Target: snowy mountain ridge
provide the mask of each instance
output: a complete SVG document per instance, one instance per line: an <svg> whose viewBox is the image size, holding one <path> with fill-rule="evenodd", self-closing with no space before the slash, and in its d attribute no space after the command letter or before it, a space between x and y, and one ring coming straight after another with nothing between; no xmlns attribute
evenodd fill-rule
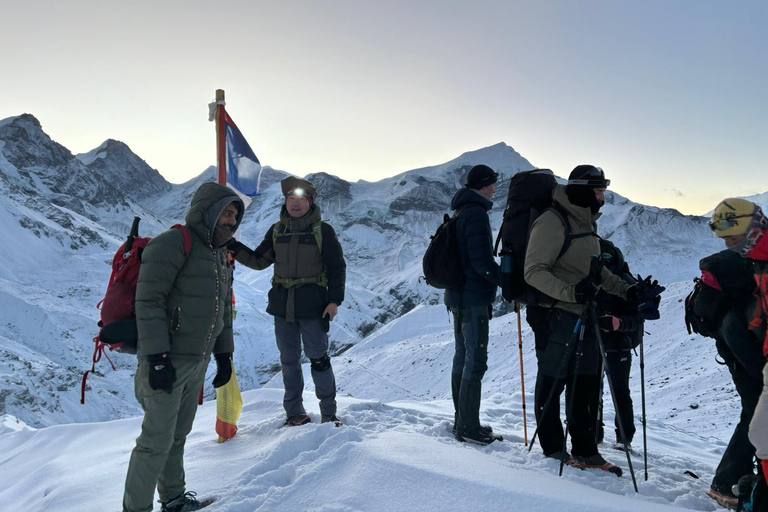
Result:
<svg viewBox="0 0 768 512"><path fill-rule="evenodd" d="M198 184L215 178L212 166L186 184L172 185L121 142L110 140L89 152L76 156L46 136L38 120L27 114L0 121L0 224L9 243L0 246L0 413L11 413L32 426L119 418L140 412L132 396L133 357L110 353L118 371L114 373L103 360L90 380L85 406L79 405L79 379L89 360L98 312L95 307L106 287L112 254L125 237L134 214L142 216L141 235L153 235L182 220ZM491 217L492 228L499 229L510 176L534 167L510 147L502 143L466 153L444 164L408 171L372 184L362 180L352 183L323 172L307 176L319 190L318 203L326 220L337 230L348 262L347 298L330 334L336 354L370 336L389 331L407 339L412 335L389 324L421 305L441 304L441 294L419 281L421 258L430 238L471 164L486 163L501 173ZM697 274L697 259L722 247L710 234L702 217L685 216L673 210L640 205L609 191L599 231L622 247L634 272L651 273L665 283L690 279ZM239 267L236 274L238 320L236 326L237 349L235 357L242 389L253 389L268 381L279 367L271 317L264 312L272 272L256 272ZM276 220L282 200L279 181L289 173L265 167L262 179L262 194L248 207L242 227L241 240L253 248ZM499 302L496 313L506 310Z"/></svg>

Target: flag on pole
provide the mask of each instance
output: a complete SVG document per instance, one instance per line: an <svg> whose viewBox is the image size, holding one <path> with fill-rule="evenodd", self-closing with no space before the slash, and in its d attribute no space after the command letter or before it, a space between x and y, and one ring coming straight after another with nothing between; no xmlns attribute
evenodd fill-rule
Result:
<svg viewBox="0 0 768 512"><path fill-rule="evenodd" d="M224 117L226 140L226 183L245 196L251 197L260 194L260 179L262 167L257 157L234 122L225 110Z"/></svg>

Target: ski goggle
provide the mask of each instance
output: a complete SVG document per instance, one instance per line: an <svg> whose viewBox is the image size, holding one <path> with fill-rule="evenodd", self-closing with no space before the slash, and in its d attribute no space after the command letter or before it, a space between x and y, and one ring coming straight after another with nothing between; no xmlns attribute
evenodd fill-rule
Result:
<svg viewBox="0 0 768 512"><path fill-rule="evenodd" d="M569 185L586 185L598 188L607 188L610 184L610 180L605 178L604 173L600 167L595 167L588 170L585 175L584 175L578 179L569 179L567 183Z"/></svg>
<svg viewBox="0 0 768 512"><path fill-rule="evenodd" d="M721 231L737 226L739 223L737 219L742 218L753 218L753 213L748 215L729 215L724 218L719 219L708 222L708 225L713 232L717 231Z"/></svg>

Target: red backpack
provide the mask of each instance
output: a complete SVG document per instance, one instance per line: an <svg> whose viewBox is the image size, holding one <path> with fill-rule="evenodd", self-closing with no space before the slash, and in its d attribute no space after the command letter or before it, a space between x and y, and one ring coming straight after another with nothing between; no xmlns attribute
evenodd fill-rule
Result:
<svg viewBox="0 0 768 512"><path fill-rule="evenodd" d="M93 339L95 345L92 360L92 368L84 373L81 385L81 404L83 404L87 375L95 370L95 364L100 361L102 355L106 357L113 369L117 369L104 351L105 347L123 353L136 354L138 337L135 314L135 296L143 252L151 237L138 237L138 225L141 217L135 216L129 236L113 256L112 271L104 298L96 305L101 311L101 318L98 324L100 331ZM188 229L179 223L171 227L180 230L183 236L184 257L187 257L191 249L191 237Z"/></svg>

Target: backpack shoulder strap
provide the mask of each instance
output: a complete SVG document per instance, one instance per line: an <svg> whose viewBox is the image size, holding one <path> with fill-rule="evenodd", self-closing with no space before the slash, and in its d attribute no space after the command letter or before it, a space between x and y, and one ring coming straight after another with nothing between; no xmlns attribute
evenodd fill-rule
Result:
<svg viewBox="0 0 768 512"><path fill-rule="evenodd" d="M317 220L312 226L312 232L315 238L318 249L322 256L322 220Z"/></svg>
<svg viewBox="0 0 768 512"><path fill-rule="evenodd" d="M564 228L564 239L563 244L557 258L558 259L563 256L568 249L573 239L590 236L594 236L600 238L595 231L573 234L567 213L558 203L554 202L553 203L552 207L548 208L563 222Z"/></svg>
<svg viewBox="0 0 768 512"><path fill-rule="evenodd" d="M189 230L184 226L180 224L175 224L171 227L177 229L182 233L183 239L183 247L184 257L186 258L191 250L191 236Z"/></svg>
<svg viewBox="0 0 768 512"><path fill-rule="evenodd" d="M563 243L556 259L562 257L569 247L573 237L570 223L568 220L567 213L563 210L561 206L554 202L553 205L545 211L549 210L553 212L563 224L564 228L564 236Z"/></svg>

